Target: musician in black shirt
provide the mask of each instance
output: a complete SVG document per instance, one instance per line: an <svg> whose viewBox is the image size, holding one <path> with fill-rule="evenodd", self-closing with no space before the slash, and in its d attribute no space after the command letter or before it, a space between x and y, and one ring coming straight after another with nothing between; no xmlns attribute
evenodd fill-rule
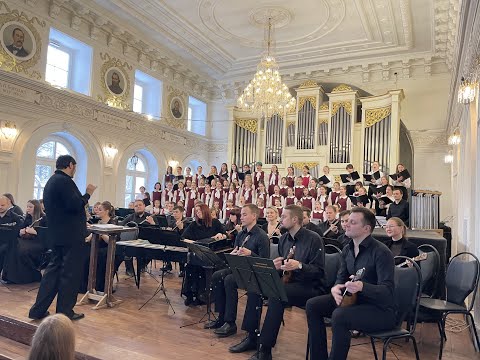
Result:
<svg viewBox="0 0 480 360"><path fill-rule="evenodd" d="M376 217L366 208L357 207L352 210L344 233L353 240L343 249L341 266L337 276L336 284L331 290L331 294L325 295L311 299L307 302L306 309L310 338L310 352L312 360L327 359L347 359L351 336L350 330L356 330L364 332L372 332L386 330L393 327L395 323L394 283L394 264L393 257L389 249L382 243L370 236L376 224ZM358 299L356 304L348 307L341 307L342 295L345 289L352 294L358 293ZM326 332L323 317L331 317L332 331L332 348L328 358ZM365 272L361 281L348 281L356 271L365 267Z"/></svg>
<svg viewBox="0 0 480 360"><path fill-rule="evenodd" d="M402 190L397 188L393 192L394 202L390 204L386 214L386 220L390 219L392 217L399 217L408 227L409 221L409 205L407 201L402 198L403 195Z"/></svg>
<svg viewBox="0 0 480 360"><path fill-rule="evenodd" d="M288 304L284 304L279 300L269 298L268 309L259 339L260 343L260 351L250 359L268 360L272 359L271 350L275 345L282 320L285 306L304 306L308 299L323 293L324 266L325 256L323 243L318 234L302 227L303 215L302 208L295 205L290 205L285 207L281 217L283 227L289 231L282 235L279 241L278 250L280 256L274 260L275 267L282 273L288 270L289 276L284 275L285 288L288 299ZM261 299L256 295L248 293L248 297L242 329L248 332L247 337L240 343L229 348L230 352L242 352L256 348L256 331L258 324L258 312L257 307L261 305Z"/></svg>
<svg viewBox="0 0 480 360"><path fill-rule="evenodd" d="M216 328L214 332L218 337L227 337L233 335L237 332L237 327L235 323L237 315L238 295L237 291L238 287L233 275L231 269L225 269L214 272L212 281L215 303L215 309L219 314L218 319L204 325L206 329ZM259 210L257 206L253 204L246 204L241 210L241 221L243 228L236 237L234 245L234 249L230 254L241 256L252 256L256 257L269 258L270 254L270 243L267 235L261 228L257 226L257 221Z"/></svg>
<svg viewBox="0 0 480 360"><path fill-rule="evenodd" d="M152 215L145 211L145 204L143 200L137 199L134 203L134 208L135 212L127 216L121 223L121 225L126 225L130 222L136 223L138 226L143 224L148 225L156 225L158 224L155 218L151 216Z"/></svg>
<svg viewBox="0 0 480 360"><path fill-rule="evenodd" d="M0 229L7 231L12 231L15 235L11 237L16 239L16 236L19 232L22 227L24 220L17 214L10 209L10 203L8 198L4 196L0 196ZM2 271L4 263L5 256L9 247L9 241L5 235L4 239L0 238L0 272Z"/></svg>
<svg viewBox="0 0 480 360"><path fill-rule="evenodd" d="M336 218L337 212L336 207L332 205L328 205L325 210L326 220L319 225L325 243L327 244L331 243L335 245L337 244L336 239L344 232L340 224L340 220Z"/></svg>
<svg viewBox="0 0 480 360"><path fill-rule="evenodd" d="M324 237L319 226L310 221L311 217L311 213L312 211L310 208L306 207L302 207L303 215L303 219L302 226L307 229L316 232L320 237Z"/></svg>

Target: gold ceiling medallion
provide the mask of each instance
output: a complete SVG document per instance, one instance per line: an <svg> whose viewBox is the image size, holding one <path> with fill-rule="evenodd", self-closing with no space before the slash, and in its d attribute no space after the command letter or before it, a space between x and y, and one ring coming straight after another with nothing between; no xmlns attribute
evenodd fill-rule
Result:
<svg viewBox="0 0 480 360"><path fill-rule="evenodd" d="M316 87L318 87L318 84L314 81L312 80L308 80L306 81L299 86L300 89Z"/></svg>
<svg viewBox="0 0 480 360"><path fill-rule="evenodd" d="M370 127L379 122L387 117L391 114L391 106L386 107L374 109L370 109L366 110L365 117L365 127Z"/></svg>
<svg viewBox="0 0 480 360"><path fill-rule="evenodd" d="M5 2L0 1L0 9L4 8L6 13L0 14L0 40L1 44L0 49L0 68L7 71L26 74L28 77L40 80L42 75L37 71L29 69L36 65L41 55L42 49L42 43L41 38L34 24L36 24L42 27L46 25L45 21L41 21L36 17L29 18L25 13L10 9Z"/></svg>
<svg viewBox="0 0 480 360"><path fill-rule="evenodd" d="M307 96L305 97L301 97L299 98L298 107L299 111L301 110L304 105L306 101L309 101L313 108L316 109L316 97L314 96Z"/></svg>
<svg viewBox="0 0 480 360"><path fill-rule="evenodd" d="M318 162L294 162L290 164L292 165L291 166L298 170L302 170L305 165L309 167L311 169L319 164Z"/></svg>
<svg viewBox="0 0 480 360"><path fill-rule="evenodd" d="M130 85L130 80L129 73L133 68L126 62L124 62L105 53L100 53L100 57L104 62L101 68L100 83L104 96L98 95L98 100L110 106L126 110L130 109L129 103Z"/></svg>
<svg viewBox="0 0 480 360"><path fill-rule="evenodd" d="M258 123L257 119L249 118L235 118L234 121L236 125L244 129L253 133L257 133L258 127Z"/></svg>
<svg viewBox="0 0 480 360"><path fill-rule="evenodd" d="M332 117L336 115L336 114L340 108L341 107L343 107L348 114L351 115L352 115L352 102L350 101L342 101L338 102L334 102L332 106L332 113L331 115Z"/></svg>
<svg viewBox="0 0 480 360"><path fill-rule="evenodd" d="M168 109L166 109L166 124L177 129L186 130L187 128L187 123L188 113L186 113L186 109L188 108L185 103L186 93L180 90L176 89L169 85L167 88L168 93L167 102Z"/></svg>
<svg viewBox="0 0 480 360"><path fill-rule="evenodd" d="M331 92L334 93L350 91L353 91L353 89L349 86L345 84L342 84L334 88Z"/></svg>
<svg viewBox="0 0 480 360"><path fill-rule="evenodd" d="M329 108L329 104L328 102L323 104L320 106L320 111L325 111L327 110L328 112Z"/></svg>

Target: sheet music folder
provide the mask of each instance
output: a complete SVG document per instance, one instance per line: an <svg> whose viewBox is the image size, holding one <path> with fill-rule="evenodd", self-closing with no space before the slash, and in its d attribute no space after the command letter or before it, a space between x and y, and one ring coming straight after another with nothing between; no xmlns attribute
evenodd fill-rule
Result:
<svg viewBox="0 0 480 360"><path fill-rule="evenodd" d="M235 279L239 288L262 296L266 298L278 299L283 302L288 302L288 298L282 281L273 263L273 260L264 258L226 254L224 255L229 264Z"/></svg>
<svg viewBox="0 0 480 360"><path fill-rule="evenodd" d="M214 252L209 248L198 244L186 243L187 248L195 255L197 259L201 264L201 266L206 267L213 267L218 270L218 269L222 269L226 267L225 262Z"/></svg>

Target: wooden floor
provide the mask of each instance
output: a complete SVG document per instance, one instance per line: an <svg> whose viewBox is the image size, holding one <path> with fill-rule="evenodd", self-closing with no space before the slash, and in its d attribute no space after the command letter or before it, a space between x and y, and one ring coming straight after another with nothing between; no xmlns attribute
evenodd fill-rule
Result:
<svg viewBox="0 0 480 360"><path fill-rule="evenodd" d="M160 294L141 310L137 310L153 293L157 286L157 282L147 274L143 274L141 290L137 290L133 280L121 275L115 296L125 301L116 308L92 311L91 306L76 307L76 312L84 312L87 317L75 323L77 334L77 351L104 359L156 359L201 360L248 359L252 354L230 354L227 347L240 341L245 334L241 331L235 336L220 340L210 331L203 329L203 323L184 328L179 326L198 321L205 312L205 307L189 308L184 306L180 294L181 280L175 273L166 277L167 293L175 310L175 315ZM305 312L295 307L285 311L285 327L281 328L277 345L273 352L274 359L291 360L305 359L306 334L307 330ZM0 284L0 314L21 320L28 321L27 313L35 298L38 284L5 286ZM461 360L480 359L480 354L475 352L467 330L459 334L447 332L448 339L444 352L444 359ZM431 324L419 324L416 335L419 345L421 359L438 359L439 336L436 326ZM367 338L360 338L352 341L349 359L359 360L372 359L373 355ZM388 355L389 359L414 359L411 344L400 342L393 345ZM237 324L241 324L246 297L240 299L239 314ZM54 312L54 305L49 312Z"/></svg>

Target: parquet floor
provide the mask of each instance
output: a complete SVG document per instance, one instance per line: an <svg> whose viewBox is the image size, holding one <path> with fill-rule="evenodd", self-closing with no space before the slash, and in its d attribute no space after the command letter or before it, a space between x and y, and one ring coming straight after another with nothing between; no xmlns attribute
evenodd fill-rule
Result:
<svg viewBox="0 0 480 360"><path fill-rule="evenodd" d="M77 350L104 359L146 359L211 360L248 359L252 354L230 354L227 347L243 339L243 332L239 331L235 336L220 340L210 331L203 329L203 323L183 328L179 326L198 321L205 312L205 306L194 308L185 307L180 296L181 280L176 273L167 276L165 281L168 295L175 310L175 315L165 301L163 295L159 294L141 310L137 309L154 293L158 283L147 274L142 274L142 284L140 290L136 288L133 280L121 274L115 296L125 301L113 309L92 310L90 306L75 307L77 312L85 312L86 318L74 323L77 333ZM277 345L273 353L274 359L289 360L305 359L306 336L307 332L305 312L297 307L285 311L285 327L281 328ZM0 285L0 314L28 322L28 309L35 300L37 283L28 285ZM458 334L449 332L443 359L448 360L463 360L480 359L480 353L475 352L467 330ZM422 359L438 359L439 335L435 324L420 324L417 329L416 337L419 342L420 355ZM367 337L353 340L348 359L357 360L374 359ZM410 343L399 342L391 347L388 358L405 360L415 359ZM242 297L240 301L237 325L241 324L246 297ZM53 305L49 312L54 311ZM156 262L159 267L161 262Z"/></svg>

